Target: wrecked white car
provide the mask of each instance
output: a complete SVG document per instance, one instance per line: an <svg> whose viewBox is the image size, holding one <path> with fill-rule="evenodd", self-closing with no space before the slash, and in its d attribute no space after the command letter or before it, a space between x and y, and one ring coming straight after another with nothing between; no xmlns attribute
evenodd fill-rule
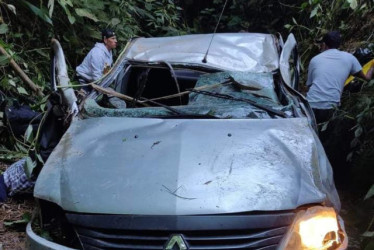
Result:
<svg viewBox="0 0 374 250"><path fill-rule="evenodd" d="M156 38L137 38L130 41L110 72L97 82L95 89L81 105L80 118L74 120L48 159L38 177L33 194L38 202L38 214L27 227L28 247L34 249L245 249L346 249L348 239L339 215L340 203L333 181L332 170L316 133L314 117L304 97L296 91L298 80L298 61L295 38L291 34L284 44L281 37L269 34L232 33L228 34L211 34Z"/></svg>

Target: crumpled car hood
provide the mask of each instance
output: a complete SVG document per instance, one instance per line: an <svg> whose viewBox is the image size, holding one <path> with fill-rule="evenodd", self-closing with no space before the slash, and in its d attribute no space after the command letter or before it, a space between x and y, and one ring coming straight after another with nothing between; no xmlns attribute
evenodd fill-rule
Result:
<svg viewBox="0 0 374 250"><path fill-rule="evenodd" d="M186 215L231 213L253 211L266 211L294 209L301 205L313 203L322 203L340 208L340 202L333 183L331 167L315 134L310 127L306 118L278 119L230 119L226 120L190 119L114 118L105 117L74 121L49 158L38 177L34 192L36 197L54 202L66 210L75 212L113 214L168 215Z"/></svg>

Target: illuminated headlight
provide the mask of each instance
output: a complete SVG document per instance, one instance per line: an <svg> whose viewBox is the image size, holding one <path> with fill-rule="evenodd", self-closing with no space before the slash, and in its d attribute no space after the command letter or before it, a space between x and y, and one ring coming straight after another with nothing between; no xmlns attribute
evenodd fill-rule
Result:
<svg viewBox="0 0 374 250"><path fill-rule="evenodd" d="M316 206L303 211L298 212L293 223L278 248L280 250L292 250L296 249L303 250L342 250L347 248L348 240L346 233L344 230L342 220L337 215L334 209L326 207Z"/></svg>

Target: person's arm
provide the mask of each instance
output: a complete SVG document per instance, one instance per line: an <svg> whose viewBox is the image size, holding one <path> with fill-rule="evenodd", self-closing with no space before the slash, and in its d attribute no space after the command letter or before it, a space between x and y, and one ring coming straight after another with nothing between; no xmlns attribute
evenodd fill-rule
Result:
<svg viewBox="0 0 374 250"><path fill-rule="evenodd" d="M92 79L95 81L99 79L103 74L105 60L104 57L100 51L94 51L96 52L92 53L90 66L91 68L92 75Z"/></svg>
<svg viewBox="0 0 374 250"><path fill-rule="evenodd" d="M371 80L372 79L374 63L372 63L370 68L367 72L366 75L363 71L363 69L361 65L357 59L357 58L352 55L351 54L352 61L352 65L351 70L350 72L352 76L358 77L367 81Z"/></svg>
<svg viewBox="0 0 374 250"><path fill-rule="evenodd" d="M312 59L309 64L308 68L308 72L306 86L305 92L308 92L312 84L312 77L313 73L312 75L313 72L312 71L314 70L314 66L313 59Z"/></svg>
<svg viewBox="0 0 374 250"><path fill-rule="evenodd" d="M362 70L355 74L355 76L359 77L367 81L371 80L373 75L374 67L374 62L371 66L371 68L367 71L366 75Z"/></svg>

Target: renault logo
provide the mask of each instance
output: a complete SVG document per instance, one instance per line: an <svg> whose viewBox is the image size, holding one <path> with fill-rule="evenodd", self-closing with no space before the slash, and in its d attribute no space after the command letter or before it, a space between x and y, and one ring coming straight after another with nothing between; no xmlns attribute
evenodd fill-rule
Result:
<svg viewBox="0 0 374 250"><path fill-rule="evenodd" d="M167 250L187 250L188 248L182 236L180 235L172 235L168 241L167 242L164 249Z"/></svg>

